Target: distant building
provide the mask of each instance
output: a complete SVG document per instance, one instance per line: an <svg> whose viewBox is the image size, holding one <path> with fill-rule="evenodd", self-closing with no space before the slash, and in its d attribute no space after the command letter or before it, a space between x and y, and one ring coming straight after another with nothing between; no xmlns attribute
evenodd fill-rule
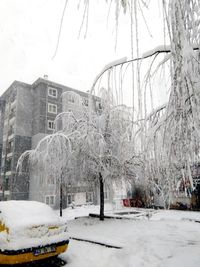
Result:
<svg viewBox="0 0 200 267"><path fill-rule="evenodd" d="M36 184L37 174L33 172L30 173L29 169L26 165L21 175L16 175L16 168L17 162L21 154L25 151L35 148L38 142L45 136L53 132L53 123L55 118L58 113L62 112L63 109L61 96L63 92L70 91L76 92L83 97L85 105L88 106L88 94L50 81L39 77L32 85L18 81L14 81L11 85L0 98L0 185L0 199L28 199L41 201L53 206L58 206L58 200L55 194L54 186L50 185L46 188L39 188ZM81 183L75 186L69 185L65 191L65 199L66 205L75 202L75 204L83 204L95 202L93 188ZM68 101L69 110L74 111L73 101Z"/></svg>

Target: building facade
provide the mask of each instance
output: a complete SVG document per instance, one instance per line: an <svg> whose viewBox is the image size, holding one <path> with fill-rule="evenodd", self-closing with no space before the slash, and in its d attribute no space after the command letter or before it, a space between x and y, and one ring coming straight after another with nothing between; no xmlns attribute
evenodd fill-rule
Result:
<svg viewBox="0 0 200 267"><path fill-rule="evenodd" d="M6 91L0 98L0 183L0 199L6 200L11 199L28 199L42 201L54 207L59 206L59 195L55 191L55 185L51 184L44 188L40 188L37 182L37 178L38 173L33 170L30 171L27 163L25 162L21 173L16 173L16 168L19 157L25 151L34 149L40 140L45 136L53 133L54 127L54 120L58 114L63 111L62 94L67 91L72 91L79 94L84 100L85 105L88 106L88 94L50 81L48 79L38 78L32 85L17 81L14 81ZM81 182L75 185L77 186L69 185L65 186L64 191L64 206L74 203L78 205L83 204L91 203L95 202L95 191L93 187ZM69 99L66 108L70 111L76 112L73 99Z"/></svg>

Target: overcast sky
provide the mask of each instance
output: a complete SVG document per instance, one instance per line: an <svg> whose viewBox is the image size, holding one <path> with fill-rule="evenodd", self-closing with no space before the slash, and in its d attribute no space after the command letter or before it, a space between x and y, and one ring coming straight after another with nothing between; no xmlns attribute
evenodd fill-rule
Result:
<svg viewBox="0 0 200 267"><path fill-rule="evenodd" d="M82 21L84 8L83 2L78 11L78 4L81 0L69 0L64 17L59 47L55 58L52 59L55 51L60 22L65 2L65 0L0 0L0 70L1 74L0 85L0 93L4 92L14 80L18 80L29 83L33 83L38 77L42 77L46 74L50 80L84 91L89 90L94 79L104 66L111 61L122 57L126 57L130 59L130 16L122 14L120 17L118 35L117 48L115 51L115 31L116 27L115 22L115 13L113 8L108 18L108 13L109 7L104 0L96 0L90 1L89 20L87 35L84 39L85 25L79 38L78 36ZM163 43L162 13L159 8L158 1L153 0L150 7L151 11L149 15L145 15L152 37L148 33L147 29L141 19L139 32L140 38L140 51L141 53Z"/></svg>

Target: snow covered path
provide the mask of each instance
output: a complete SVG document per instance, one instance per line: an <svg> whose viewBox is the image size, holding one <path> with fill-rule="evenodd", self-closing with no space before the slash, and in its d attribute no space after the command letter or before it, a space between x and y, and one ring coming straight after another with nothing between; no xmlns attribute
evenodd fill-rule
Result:
<svg viewBox="0 0 200 267"><path fill-rule="evenodd" d="M199 213L169 211L167 212L161 211L154 214L150 220L145 219L137 220L120 220L108 219L102 222L95 218L83 218L69 221L69 235L90 239L94 241L104 242L118 246L122 246L124 249L114 249L79 241L71 240L69 250L61 256L67 261L66 266L71 267L79 266L86 267L116 267L120 266L131 267L131 266L138 267L157 267L155 266L169 267L174 266L179 267L193 267L200 266L200 224L188 220L190 219L199 219Z"/></svg>

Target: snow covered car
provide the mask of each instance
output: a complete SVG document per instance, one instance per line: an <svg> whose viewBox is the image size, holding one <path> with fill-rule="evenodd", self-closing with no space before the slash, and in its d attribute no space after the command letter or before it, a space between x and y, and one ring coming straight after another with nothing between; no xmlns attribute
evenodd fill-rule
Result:
<svg viewBox="0 0 200 267"><path fill-rule="evenodd" d="M65 252L68 246L69 240L67 233L67 226L65 221L60 217L48 206L46 204L34 201L14 201L1 201L0 204L0 265L26 263L59 255L61 253Z"/></svg>

